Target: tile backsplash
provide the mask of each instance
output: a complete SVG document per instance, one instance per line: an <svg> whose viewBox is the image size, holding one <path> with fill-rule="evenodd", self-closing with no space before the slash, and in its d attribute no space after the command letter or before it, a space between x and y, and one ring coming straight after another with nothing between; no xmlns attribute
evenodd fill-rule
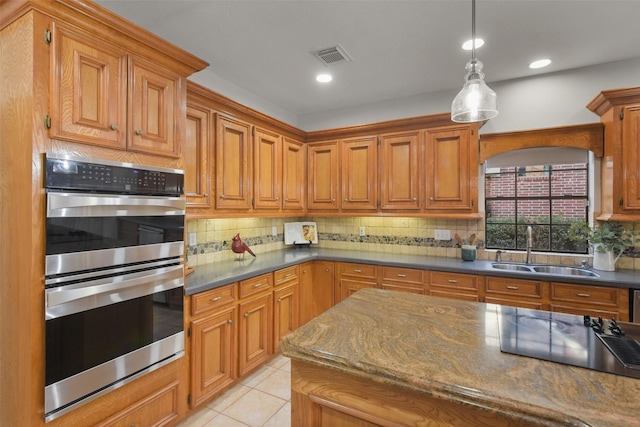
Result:
<svg viewBox="0 0 640 427"><path fill-rule="evenodd" d="M285 248L283 235L285 222L303 221L314 221L318 224L319 247L357 251L383 252L397 254L423 255L455 258L460 257L460 249L453 237L454 233L467 240L471 234L476 234L477 259L494 259L495 250L484 250L484 220L454 220L396 217L292 217L288 218L247 218L190 220L187 224L187 233L196 233L196 245L187 246L187 265L193 267L202 264L233 259L237 256L230 250L232 237L238 233L257 255L268 252ZM559 255L534 252L533 261L539 263L554 263L568 265L579 265L581 260L590 257L583 255ZM640 269L640 258L622 256L618 263L618 268L629 269ZM503 261L524 261L523 251L508 251L502 255ZM435 230L449 230L452 236L451 240L435 240ZM364 227L364 236L360 236L361 227ZM272 236L274 226L276 230L276 236Z"/></svg>

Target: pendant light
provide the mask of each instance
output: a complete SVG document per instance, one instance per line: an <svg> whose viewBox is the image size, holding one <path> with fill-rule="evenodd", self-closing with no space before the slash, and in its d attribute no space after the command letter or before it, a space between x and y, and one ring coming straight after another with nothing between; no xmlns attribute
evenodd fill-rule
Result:
<svg viewBox="0 0 640 427"><path fill-rule="evenodd" d="M496 93L492 89L488 87L484 81L483 64L475 57L475 0L472 0L472 58L466 65L467 72L464 85L462 89L453 100L451 110L451 120L455 122L464 123L469 123L488 120L497 116L498 114Z"/></svg>

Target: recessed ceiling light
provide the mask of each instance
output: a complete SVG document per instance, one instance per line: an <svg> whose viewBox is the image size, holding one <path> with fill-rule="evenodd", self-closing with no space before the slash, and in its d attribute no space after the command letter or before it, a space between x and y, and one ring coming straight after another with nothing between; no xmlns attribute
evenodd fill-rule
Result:
<svg viewBox="0 0 640 427"><path fill-rule="evenodd" d="M332 76L329 74L318 74L316 77L316 81L323 83L326 83L332 81Z"/></svg>
<svg viewBox="0 0 640 427"><path fill-rule="evenodd" d="M464 42L461 49L469 51L472 49L472 40L467 40L469 41ZM475 45L476 49L482 47L484 44L484 40L479 38L475 38L476 42Z"/></svg>
<svg viewBox="0 0 640 427"><path fill-rule="evenodd" d="M549 59L542 59L533 62L529 64L529 68L534 69L542 68L548 66L551 62L551 60Z"/></svg>

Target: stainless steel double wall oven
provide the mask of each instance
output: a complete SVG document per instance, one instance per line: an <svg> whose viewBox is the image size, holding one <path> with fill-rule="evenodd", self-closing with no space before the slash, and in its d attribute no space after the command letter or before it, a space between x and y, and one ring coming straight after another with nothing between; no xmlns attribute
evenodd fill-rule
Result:
<svg viewBox="0 0 640 427"><path fill-rule="evenodd" d="M183 291L184 279L183 269L185 202L183 197L183 171L107 161L47 156L45 173L47 205L46 224L45 303L46 364L45 371L45 420L50 421L84 403L184 355Z"/></svg>

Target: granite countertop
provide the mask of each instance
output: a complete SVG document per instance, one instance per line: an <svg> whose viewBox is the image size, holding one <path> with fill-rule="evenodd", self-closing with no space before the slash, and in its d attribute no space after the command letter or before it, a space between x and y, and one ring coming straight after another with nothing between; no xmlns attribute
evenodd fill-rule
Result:
<svg viewBox="0 0 640 427"><path fill-rule="evenodd" d="M200 265L195 268L195 272L189 275L186 280L185 293L191 295L238 281L315 259L372 264L429 270L519 278L526 279L598 285L627 288L640 288L640 271L620 270L614 272L596 271L601 277L590 277L559 275L500 270L491 267L492 261L480 260L468 262L455 258L409 255L403 255L395 253L369 252L314 248L291 248L259 254L256 258L249 255L242 261L234 260Z"/></svg>
<svg viewBox="0 0 640 427"><path fill-rule="evenodd" d="M640 380L501 352L499 343L497 310L499 306L374 289L362 289L290 334L281 343L282 354L291 358L327 367L370 380L411 390L456 403L478 405L498 413L514 415L525 422L531 419L543 420L550 425L587 425L608 427L638 425L640 418L640 408L637 399L640 394Z"/></svg>

